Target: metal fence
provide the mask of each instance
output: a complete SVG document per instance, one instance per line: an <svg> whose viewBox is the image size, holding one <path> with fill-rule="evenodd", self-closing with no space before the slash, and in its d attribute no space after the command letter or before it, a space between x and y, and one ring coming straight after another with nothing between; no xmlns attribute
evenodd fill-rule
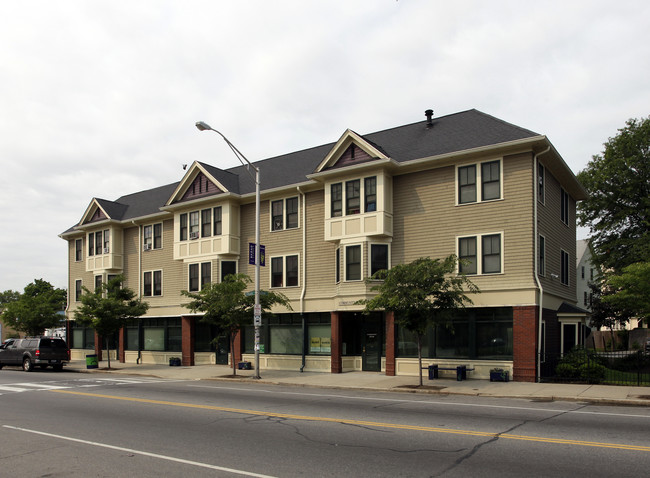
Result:
<svg viewBox="0 0 650 478"><path fill-rule="evenodd" d="M546 354L541 357L540 372L540 381L547 382L582 383L622 385L650 386L650 353L641 351L615 351L611 352L588 349L577 349L565 354Z"/></svg>

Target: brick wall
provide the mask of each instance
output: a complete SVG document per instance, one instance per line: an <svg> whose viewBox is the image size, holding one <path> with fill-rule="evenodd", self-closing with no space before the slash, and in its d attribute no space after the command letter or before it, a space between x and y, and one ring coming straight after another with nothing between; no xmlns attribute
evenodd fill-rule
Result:
<svg viewBox="0 0 650 478"><path fill-rule="evenodd" d="M394 320L394 312L386 312L385 316L386 326L386 335L385 370L387 376L395 376L395 340L396 332Z"/></svg>
<svg viewBox="0 0 650 478"><path fill-rule="evenodd" d="M538 325L538 308L535 306L513 307L513 338L514 342L513 353L513 380L527 382L536 382L536 376Z"/></svg>
<svg viewBox="0 0 650 478"><path fill-rule="evenodd" d="M340 312L331 312L331 373L342 373L342 340L341 333Z"/></svg>
<svg viewBox="0 0 650 478"><path fill-rule="evenodd" d="M182 366L192 366L195 364L194 359L194 344L195 322L194 317L182 316L181 320L182 322Z"/></svg>

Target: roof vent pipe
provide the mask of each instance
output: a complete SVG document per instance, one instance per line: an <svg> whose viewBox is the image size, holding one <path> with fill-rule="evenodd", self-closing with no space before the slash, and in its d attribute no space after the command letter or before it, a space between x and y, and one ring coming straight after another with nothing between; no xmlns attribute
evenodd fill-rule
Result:
<svg viewBox="0 0 650 478"><path fill-rule="evenodd" d="M430 128L433 126L432 118L433 114L433 110L432 109L428 109L425 111L425 115L427 119L427 127Z"/></svg>

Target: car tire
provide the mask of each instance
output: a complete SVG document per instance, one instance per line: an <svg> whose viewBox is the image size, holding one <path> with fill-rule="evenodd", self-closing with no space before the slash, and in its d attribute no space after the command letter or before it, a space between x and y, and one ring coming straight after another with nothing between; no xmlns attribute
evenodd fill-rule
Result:
<svg viewBox="0 0 650 478"><path fill-rule="evenodd" d="M23 370L26 372L31 372L33 369L33 364L30 358L29 357L25 357L23 361Z"/></svg>
<svg viewBox="0 0 650 478"><path fill-rule="evenodd" d="M55 364L57 365L53 365L53 370L56 372L61 372L63 369L63 365L61 364Z"/></svg>

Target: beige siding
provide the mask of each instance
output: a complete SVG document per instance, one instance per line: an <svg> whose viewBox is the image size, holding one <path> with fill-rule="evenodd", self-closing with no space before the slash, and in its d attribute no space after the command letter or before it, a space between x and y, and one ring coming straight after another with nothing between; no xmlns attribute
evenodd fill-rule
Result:
<svg viewBox="0 0 650 478"><path fill-rule="evenodd" d="M502 233L503 270L501 274L475 276L471 278L483 291L534 287L532 243L533 239L532 206L533 185L531 153L504 157L502 162L503 172L503 199L494 201L460 205L455 205L456 189L456 167L448 167L394 177L395 231L392 250L392 264L407 263L419 257L441 258L457 252L456 237L496 233Z"/></svg>

